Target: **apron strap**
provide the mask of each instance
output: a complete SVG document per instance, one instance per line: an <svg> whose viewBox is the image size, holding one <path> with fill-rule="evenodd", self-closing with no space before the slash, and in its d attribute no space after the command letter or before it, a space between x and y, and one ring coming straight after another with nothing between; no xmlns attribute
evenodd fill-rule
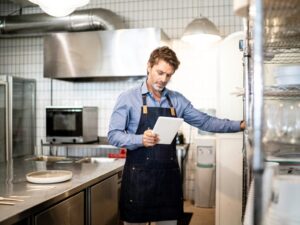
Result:
<svg viewBox="0 0 300 225"><path fill-rule="evenodd" d="M176 111L172 103L168 94L166 96L168 103L170 107L171 115L175 117L176 117ZM147 106L147 102L146 100L147 94L142 94L143 104L142 109L143 107L143 114L147 114L148 112Z"/></svg>
<svg viewBox="0 0 300 225"><path fill-rule="evenodd" d="M168 102L170 106L171 115L175 117L176 117L176 113L175 108L174 108L172 103L168 94L166 96Z"/></svg>
<svg viewBox="0 0 300 225"><path fill-rule="evenodd" d="M146 96L147 98L146 94L142 94L143 102L143 107L142 105L143 110L143 114L147 114L148 112L147 105Z"/></svg>

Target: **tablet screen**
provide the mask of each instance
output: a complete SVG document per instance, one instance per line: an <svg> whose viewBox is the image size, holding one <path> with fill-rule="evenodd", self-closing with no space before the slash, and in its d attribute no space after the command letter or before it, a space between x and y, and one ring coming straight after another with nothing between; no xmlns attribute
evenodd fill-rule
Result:
<svg viewBox="0 0 300 225"><path fill-rule="evenodd" d="M171 143L176 135L178 130L180 127L183 121L183 119L182 118L170 117L164 117L160 116L157 120L153 130L154 133L159 135L159 140L160 138L159 144L171 144Z"/></svg>

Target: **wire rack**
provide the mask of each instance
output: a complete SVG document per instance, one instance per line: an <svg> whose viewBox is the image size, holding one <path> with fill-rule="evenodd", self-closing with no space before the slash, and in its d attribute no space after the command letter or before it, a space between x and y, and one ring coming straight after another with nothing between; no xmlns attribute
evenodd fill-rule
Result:
<svg viewBox="0 0 300 225"><path fill-rule="evenodd" d="M281 51L275 50L277 49L271 49L275 51L270 51L270 49L269 47L269 51L264 54L266 64L280 64L284 63L287 64L291 64L300 63L300 50L298 49L287 49L285 50L281 49ZM300 43L300 40L299 41Z"/></svg>
<svg viewBox="0 0 300 225"><path fill-rule="evenodd" d="M292 99L298 98L296 99L300 98L300 85L283 85L281 86L265 86L264 89L264 97L273 98L294 98ZM240 97L238 96L245 96L245 92L243 88L240 88L235 91L230 94Z"/></svg>
<svg viewBox="0 0 300 225"><path fill-rule="evenodd" d="M300 7L300 0L264 0L265 15L264 24L264 33L265 41L264 45L265 63L280 64L278 63L291 64L295 64L300 63ZM251 22L249 26L253 28L253 24Z"/></svg>
<svg viewBox="0 0 300 225"><path fill-rule="evenodd" d="M266 121L264 118L269 118L263 114L265 110L263 98L279 100L292 100L297 102L300 96L300 86L264 86L263 81L264 75L263 71L264 63L279 64L300 64L300 0L251 0L247 28L249 31L249 48L250 54L248 70L248 80L249 86L244 86L248 89L245 95L245 99L250 99L249 104L250 112L248 116L250 121L249 134L249 141L250 149L253 150L252 165L253 178L255 182L254 202L252 218L255 225L263 225L263 219L266 215L263 209L263 184L264 158L266 151L271 155L278 150L288 150L299 149L298 143L279 143L275 137L267 141L263 128Z"/></svg>
<svg viewBox="0 0 300 225"><path fill-rule="evenodd" d="M287 97L287 98L292 97L300 97L300 85L295 86L287 85L285 86L269 86L264 88L264 96L267 97Z"/></svg>
<svg viewBox="0 0 300 225"><path fill-rule="evenodd" d="M299 9L300 4L299 0L264 0L264 8L265 16L266 18L285 17L288 15L293 16L299 16L300 8Z"/></svg>

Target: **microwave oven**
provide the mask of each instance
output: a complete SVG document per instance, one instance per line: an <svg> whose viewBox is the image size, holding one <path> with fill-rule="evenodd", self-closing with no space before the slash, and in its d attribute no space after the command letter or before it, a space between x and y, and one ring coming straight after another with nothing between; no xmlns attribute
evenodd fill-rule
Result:
<svg viewBox="0 0 300 225"><path fill-rule="evenodd" d="M46 141L52 143L81 143L96 142L98 139L98 107L85 107L87 106L79 107L68 107L54 106L46 107Z"/></svg>

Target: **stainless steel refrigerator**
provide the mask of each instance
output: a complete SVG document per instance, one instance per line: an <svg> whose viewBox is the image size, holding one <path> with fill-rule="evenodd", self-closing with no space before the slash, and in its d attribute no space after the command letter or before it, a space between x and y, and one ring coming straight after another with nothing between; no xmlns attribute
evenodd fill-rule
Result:
<svg viewBox="0 0 300 225"><path fill-rule="evenodd" d="M11 158L19 157L34 154L34 149L36 142L36 131L35 133L36 125L36 81L33 79L27 79L4 75L0 75L0 162L8 161Z"/></svg>

